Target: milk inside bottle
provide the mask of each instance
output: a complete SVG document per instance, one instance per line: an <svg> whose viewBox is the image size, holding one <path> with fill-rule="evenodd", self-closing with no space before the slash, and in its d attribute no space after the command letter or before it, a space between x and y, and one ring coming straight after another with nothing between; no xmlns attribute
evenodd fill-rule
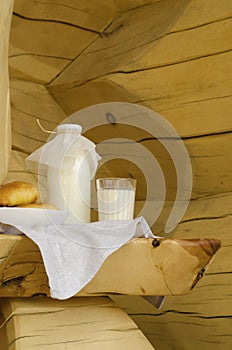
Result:
<svg viewBox="0 0 232 350"><path fill-rule="evenodd" d="M96 152L94 143L81 135L82 129L80 125L74 124L62 124L57 127L57 132L56 136L42 147L30 155L26 160L39 162L40 166L46 166L47 174L47 203L51 204L62 210L65 210L69 213L66 219L66 223L85 222L90 222L91 184L91 180L94 176L97 168L100 157Z"/></svg>

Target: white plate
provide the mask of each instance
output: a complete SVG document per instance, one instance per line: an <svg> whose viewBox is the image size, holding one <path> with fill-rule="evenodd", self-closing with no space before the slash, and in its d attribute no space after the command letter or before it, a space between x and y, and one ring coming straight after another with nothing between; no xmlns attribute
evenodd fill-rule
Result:
<svg viewBox="0 0 232 350"><path fill-rule="evenodd" d="M32 208L27 208L5 207L0 207L0 222L15 226L16 225L28 226L41 225L46 226L54 224L62 224L65 219L67 214L65 211L48 209Z"/></svg>

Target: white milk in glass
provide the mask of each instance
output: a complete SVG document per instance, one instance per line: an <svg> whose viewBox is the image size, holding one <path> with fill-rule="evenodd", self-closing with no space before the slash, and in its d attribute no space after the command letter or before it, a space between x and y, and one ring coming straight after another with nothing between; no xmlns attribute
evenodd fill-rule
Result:
<svg viewBox="0 0 232 350"><path fill-rule="evenodd" d="M101 185L97 185L98 210L98 217L99 221L116 220L132 220L134 215L135 191L135 187L132 186L130 181L128 184L124 181L125 179L121 179L120 178L118 182L117 179L113 179L111 184L109 186L109 180L105 183L108 188L104 188L104 179L101 180ZM113 186L118 188L109 188Z"/></svg>

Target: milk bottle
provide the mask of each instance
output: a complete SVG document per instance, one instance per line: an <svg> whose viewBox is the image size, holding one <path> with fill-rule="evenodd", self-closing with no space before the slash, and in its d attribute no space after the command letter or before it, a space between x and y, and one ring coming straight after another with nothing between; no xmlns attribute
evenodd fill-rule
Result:
<svg viewBox="0 0 232 350"><path fill-rule="evenodd" d="M90 222L91 183L91 179L94 177L98 164L99 156L95 150L95 144L81 135L82 129L80 125L74 124L62 124L57 127L57 134L54 138L28 157L26 161L35 161L39 162L40 166L46 166L47 170L47 203L54 205L60 209L68 211L66 223L84 222Z"/></svg>

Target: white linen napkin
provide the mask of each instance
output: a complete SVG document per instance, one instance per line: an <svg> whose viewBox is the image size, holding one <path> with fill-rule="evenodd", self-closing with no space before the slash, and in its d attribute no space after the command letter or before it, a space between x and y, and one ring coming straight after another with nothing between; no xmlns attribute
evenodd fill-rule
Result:
<svg viewBox="0 0 232 350"><path fill-rule="evenodd" d="M131 239L140 237L151 238L157 238L152 233L147 223L142 216L131 221L102 221L86 224L64 224L60 225L38 226L29 227L18 225L13 225L19 230L35 242L38 246L41 252L49 282L51 297L59 299L66 299L72 297L82 289L96 274L108 256L117 250Z"/></svg>

